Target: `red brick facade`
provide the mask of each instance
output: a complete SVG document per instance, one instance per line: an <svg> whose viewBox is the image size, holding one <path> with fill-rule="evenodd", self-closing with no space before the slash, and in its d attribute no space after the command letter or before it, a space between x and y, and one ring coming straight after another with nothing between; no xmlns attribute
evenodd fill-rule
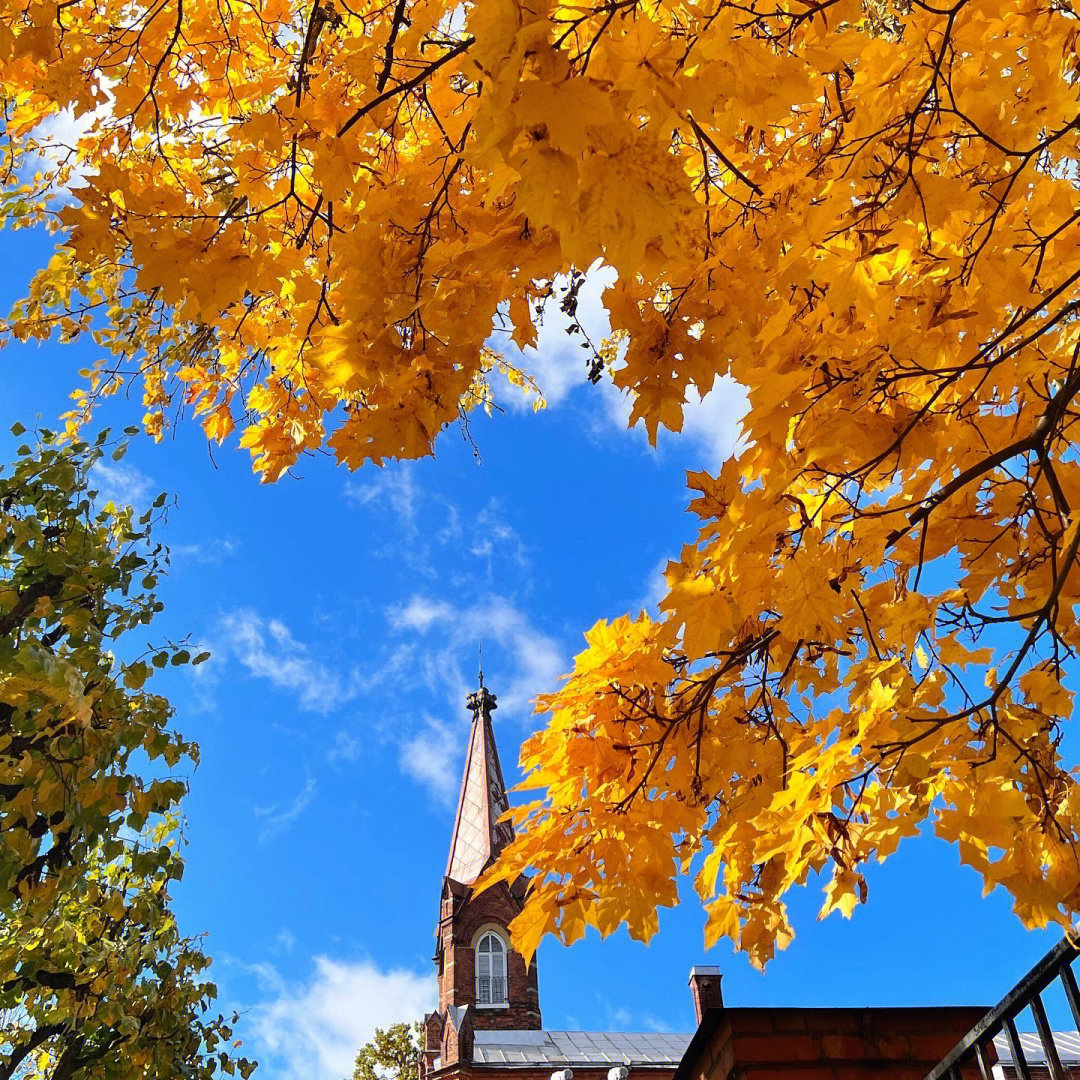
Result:
<svg viewBox="0 0 1080 1080"><path fill-rule="evenodd" d="M700 1025L706 1013L723 1007L721 986L722 976L719 968L711 966L696 966L691 969L689 981L694 1008L696 1022Z"/></svg>
<svg viewBox="0 0 1080 1080"><path fill-rule="evenodd" d="M521 909L526 881L521 880L511 889L501 883L476 896L470 886L465 886L446 878L442 892L435 959L438 985L438 1012L426 1016L423 1076L451 1069L454 1077L466 1075L457 1065L472 1062L472 1033L476 1030L541 1030L541 1020L536 962L527 968L522 955L509 947L510 938L507 927ZM495 930L507 944L507 1004L487 1006L477 1004L475 969L475 943L486 930ZM549 1080L550 1068L542 1079Z"/></svg>
<svg viewBox="0 0 1080 1080"><path fill-rule="evenodd" d="M675 1080L911 1080L922 1080L986 1012L985 1007L948 1007L944 1008L727 1008L708 1011L675 1076ZM978 1067L973 1065L973 1071L963 1076L979 1077Z"/></svg>
<svg viewBox="0 0 1080 1080"><path fill-rule="evenodd" d="M525 883L523 879L513 890L501 884L475 896L471 888L446 879L442 894L435 961L438 971L438 1009L444 1016L448 1006L471 1006L473 1030L538 1030L542 1027L539 1000L536 962L527 969L522 956L510 947L507 952L507 1005L503 1007L477 1005L474 946L482 931L494 928L509 946L508 924L521 910Z"/></svg>

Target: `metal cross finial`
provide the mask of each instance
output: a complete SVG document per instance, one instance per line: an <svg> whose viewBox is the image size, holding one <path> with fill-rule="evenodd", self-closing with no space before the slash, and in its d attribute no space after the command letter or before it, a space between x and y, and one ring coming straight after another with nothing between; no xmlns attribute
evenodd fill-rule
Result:
<svg viewBox="0 0 1080 1080"><path fill-rule="evenodd" d="M479 683L479 689L468 696L467 701L467 706L474 715L482 713L490 718L490 714L497 706L497 697L485 687L482 666L482 641L479 646L480 660L478 675Z"/></svg>

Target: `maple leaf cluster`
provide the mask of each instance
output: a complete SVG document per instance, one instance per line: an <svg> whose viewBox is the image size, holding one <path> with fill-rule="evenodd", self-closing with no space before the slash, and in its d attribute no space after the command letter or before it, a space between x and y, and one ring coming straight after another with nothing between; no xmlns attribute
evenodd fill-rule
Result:
<svg viewBox="0 0 1080 1080"><path fill-rule="evenodd" d="M274 479L304 452L327 446L348 466L427 454L437 433L470 408L492 404L492 370L532 383L498 348L501 333L529 346L555 279L603 262L616 273L603 298L613 327L591 370L632 395L632 423L680 430L685 402L729 372L749 393L742 451L716 475L692 474L700 534L669 566L660 615L597 624L566 685L540 703L552 718L522 757L543 796L518 816L525 829L506 865L543 867L518 933L526 952L545 931L573 941L588 924L649 937L681 871L693 871L708 914L707 939L729 936L761 963L791 935L783 893L820 870L832 873L824 907L848 912L866 895L862 868L930 822L988 882L1009 888L1027 925L1066 920L1080 909L1080 793L1058 745L1073 700L1064 680L1078 643L1080 470L1075 451L1080 344L1078 21L1068 0L472 0L466 1L4 0L0 8L0 81L5 102L5 221L56 227L59 246L5 326L17 338L94 334L107 357L88 373L69 420L75 425L137 372L150 432L160 433L169 414L192 413L215 440L239 433L263 479Z"/></svg>

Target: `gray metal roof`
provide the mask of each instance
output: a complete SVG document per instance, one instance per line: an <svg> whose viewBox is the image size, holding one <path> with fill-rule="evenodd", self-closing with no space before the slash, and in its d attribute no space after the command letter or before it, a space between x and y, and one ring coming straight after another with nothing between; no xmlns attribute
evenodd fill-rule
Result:
<svg viewBox="0 0 1080 1080"><path fill-rule="evenodd" d="M691 1039L691 1033L644 1033L512 1030L508 1031L475 1031L474 1037L473 1063L508 1066L551 1065L560 1067L598 1065L671 1066L679 1063Z"/></svg>
<svg viewBox="0 0 1080 1080"><path fill-rule="evenodd" d="M1080 1063L1080 1034L1076 1031L1056 1031L1052 1033L1055 1046L1063 1064L1073 1064ZM1019 1033L1021 1048L1025 1058L1030 1063L1046 1062L1046 1054L1036 1033L1023 1033ZM994 1042L1000 1062L1004 1064L1012 1063L1013 1057L1006 1035L1002 1033L994 1037Z"/></svg>

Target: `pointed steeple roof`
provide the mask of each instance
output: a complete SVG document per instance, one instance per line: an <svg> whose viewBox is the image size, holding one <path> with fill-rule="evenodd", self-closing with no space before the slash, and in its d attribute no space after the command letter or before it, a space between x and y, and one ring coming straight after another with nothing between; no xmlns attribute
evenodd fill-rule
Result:
<svg viewBox="0 0 1080 1080"><path fill-rule="evenodd" d="M513 838L513 827L507 823L497 824L499 818L509 807L506 789L492 727L491 713L496 707L496 697L483 685L482 675L479 690L469 695L467 703L473 715L462 783L445 876L463 885L470 885Z"/></svg>

